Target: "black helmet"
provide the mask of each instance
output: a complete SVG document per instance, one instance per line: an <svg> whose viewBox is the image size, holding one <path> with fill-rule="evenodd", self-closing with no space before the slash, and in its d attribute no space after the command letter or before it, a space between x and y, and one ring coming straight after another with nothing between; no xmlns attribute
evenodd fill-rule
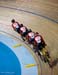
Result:
<svg viewBox="0 0 58 75"><path fill-rule="evenodd" d="M28 33L32 32L32 30L30 29L28 29Z"/></svg>
<svg viewBox="0 0 58 75"><path fill-rule="evenodd" d="M15 19L12 19L11 22L14 23L15 21Z"/></svg>
<svg viewBox="0 0 58 75"><path fill-rule="evenodd" d="M36 34L39 34L37 31Z"/></svg>
<svg viewBox="0 0 58 75"><path fill-rule="evenodd" d="M22 28L23 26L23 24L19 24L21 25Z"/></svg>

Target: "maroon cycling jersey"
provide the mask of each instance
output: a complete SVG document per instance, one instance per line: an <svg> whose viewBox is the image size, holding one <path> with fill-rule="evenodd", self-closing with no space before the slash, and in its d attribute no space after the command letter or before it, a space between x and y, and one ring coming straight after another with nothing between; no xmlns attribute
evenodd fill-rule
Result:
<svg viewBox="0 0 58 75"><path fill-rule="evenodd" d="M14 29L19 28L19 24L20 23L16 22L12 24L12 26Z"/></svg>
<svg viewBox="0 0 58 75"><path fill-rule="evenodd" d="M36 36L34 39L37 44L40 43L41 43L41 37L40 36Z"/></svg>
<svg viewBox="0 0 58 75"><path fill-rule="evenodd" d="M22 33L25 33L27 28L24 26L20 28L20 32Z"/></svg>
<svg viewBox="0 0 58 75"><path fill-rule="evenodd" d="M45 45L45 41L44 41L42 36L41 35L37 35L36 37L35 35L34 42L35 44L44 43Z"/></svg>
<svg viewBox="0 0 58 75"><path fill-rule="evenodd" d="M33 39L35 37L34 32L30 32L29 34L28 32L28 38Z"/></svg>

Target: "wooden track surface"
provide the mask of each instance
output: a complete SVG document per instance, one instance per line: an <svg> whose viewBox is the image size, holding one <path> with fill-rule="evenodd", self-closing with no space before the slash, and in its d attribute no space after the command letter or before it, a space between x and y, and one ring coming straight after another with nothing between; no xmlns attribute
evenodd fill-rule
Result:
<svg viewBox="0 0 58 75"><path fill-rule="evenodd" d="M31 11L37 14L34 14L27 12L22 11L13 9L0 7L0 30L4 30L4 31L8 32L17 36L18 34L14 32L12 28L11 27L11 19L14 18L21 23L22 23L27 26L27 27L32 29L33 31L37 31L42 35L46 42L48 46L48 48L47 48L50 52L50 54L52 58L53 59L58 58L58 1L56 0L55 1L51 0L47 1L49 0L16 0L18 1L14 0L13 1L9 0L11 1L7 0L5 1L1 0L0 2L0 6L4 6L9 7L15 8L14 7L18 9L18 8L23 9L26 11L27 9L27 11ZM58 63L57 66L54 67L53 70L50 69L48 65L49 64L46 64L40 60L40 57L39 59L41 64L42 70L42 75L58 75ZM41 16L43 15L47 17L45 17ZM35 15L38 14L40 15ZM50 18L45 18L48 17Z"/></svg>

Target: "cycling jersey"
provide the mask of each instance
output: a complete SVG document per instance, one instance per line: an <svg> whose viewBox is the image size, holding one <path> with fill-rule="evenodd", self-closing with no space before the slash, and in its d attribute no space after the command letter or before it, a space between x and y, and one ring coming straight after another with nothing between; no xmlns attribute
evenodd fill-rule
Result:
<svg viewBox="0 0 58 75"><path fill-rule="evenodd" d="M36 44L37 43L41 43L41 37L40 36L36 36L35 39Z"/></svg>
<svg viewBox="0 0 58 75"><path fill-rule="evenodd" d="M18 28L19 28L19 27L18 23L14 23L12 24L13 28L16 28L14 29Z"/></svg>
<svg viewBox="0 0 58 75"><path fill-rule="evenodd" d="M26 27L21 27L20 29L23 33L26 32Z"/></svg>
<svg viewBox="0 0 58 75"><path fill-rule="evenodd" d="M29 32L31 33L28 33L29 38L33 39L34 37L34 32Z"/></svg>

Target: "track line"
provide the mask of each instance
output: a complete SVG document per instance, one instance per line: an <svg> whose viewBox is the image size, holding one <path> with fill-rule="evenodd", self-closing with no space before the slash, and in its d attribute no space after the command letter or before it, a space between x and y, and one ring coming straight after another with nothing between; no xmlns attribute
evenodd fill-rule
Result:
<svg viewBox="0 0 58 75"><path fill-rule="evenodd" d="M22 42L24 41L14 35L2 30L0 30L0 32L8 35L16 39L20 40L23 44L27 45L25 42ZM41 72L40 71L41 74L39 75L43 75L42 71L42 67L41 62L39 59L39 64L36 65L39 66L40 64L40 68ZM31 47L28 45L28 47L33 51ZM34 56L31 52L30 50L30 53L32 54L33 58ZM39 72L38 71L38 73L39 73Z"/></svg>
<svg viewBox="0 0 58 75"><path fill-rule="evenodd" d="M10 7L4 6L0 6L0 8L6 8L14 10L22 11L28 13L38 16L42 17L51 21L58 24L58 21L55 20L47 16L41 15L40 13L36 13L31 11L28 11L23 9Z"/></svg>

